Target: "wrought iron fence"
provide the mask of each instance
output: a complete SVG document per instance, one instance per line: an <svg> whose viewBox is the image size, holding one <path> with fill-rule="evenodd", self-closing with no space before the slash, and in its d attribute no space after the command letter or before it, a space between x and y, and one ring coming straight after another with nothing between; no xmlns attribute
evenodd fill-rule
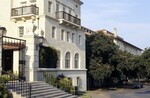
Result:
<svg viewBox="0 0 150 98"><path fill-rule="evenodd" d="M24 80L19 79L18 77L13 74L8 72L2 71L2 75L0 75L1 77L5 77L1 79L4 79L3 82L4 85L8 87L6 88L9 89L13 91L18 93L19 94L20 94L25 97L31 98L31 87L32 89L31 85L32 84L30 84Z"/></svg>

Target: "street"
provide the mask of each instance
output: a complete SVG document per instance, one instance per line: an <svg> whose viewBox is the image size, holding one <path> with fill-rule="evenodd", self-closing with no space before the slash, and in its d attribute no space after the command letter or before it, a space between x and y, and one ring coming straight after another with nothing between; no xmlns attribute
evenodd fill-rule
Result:
<svg viewBox="0 0 150 98"><path fill-rule="evenodd" d="M149 85L145 85L144 88L138 89L124 89L110 90L101 90L89 91L88 94L89 95L93 98L150 98L150 86Z"/></svg>
<svg viewBox="0 0 150 98"><path fill-rule="evenodd" d="M116 92L106 93L108 97L109 96L111 98L150 98L150 86L145 86L144 88L138 89L134 89L124 90L120 92L117 92L115 91Z"/></svg>

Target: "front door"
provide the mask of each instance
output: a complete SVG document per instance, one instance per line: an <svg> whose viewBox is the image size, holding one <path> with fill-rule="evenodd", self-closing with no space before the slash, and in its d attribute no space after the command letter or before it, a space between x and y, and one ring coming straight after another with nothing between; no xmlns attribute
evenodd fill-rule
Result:
<svg viewBox="0 0 150 98"><path fill-rule="evenodd" d="M12 73L13 69L13 51L11 50L3 50L2 55L2 70L8 72L6 71L11 71Z"/></svg>

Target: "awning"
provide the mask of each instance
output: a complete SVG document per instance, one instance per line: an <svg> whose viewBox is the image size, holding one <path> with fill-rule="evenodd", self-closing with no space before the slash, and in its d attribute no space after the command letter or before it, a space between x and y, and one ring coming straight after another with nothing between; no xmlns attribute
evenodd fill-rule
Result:
<svg viewBox="0 0 150 98"><path fill-rule="evenodd" d="M5 36L3 36L2 44L3 48L3 50L18 50L22 49L26 47L26 40L16 38Z"/></svg>

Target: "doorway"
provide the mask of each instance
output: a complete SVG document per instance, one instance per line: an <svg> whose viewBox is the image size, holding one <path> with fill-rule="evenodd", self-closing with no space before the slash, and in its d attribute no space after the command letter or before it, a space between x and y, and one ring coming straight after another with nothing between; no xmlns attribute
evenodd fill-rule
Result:
<svg viewBox="0 0 150 98"><path fill-rule="evenodd" d="M6 72L10 71L13 72L13 50L3 50L2 57L2 70L4 70Z"/></svg>

